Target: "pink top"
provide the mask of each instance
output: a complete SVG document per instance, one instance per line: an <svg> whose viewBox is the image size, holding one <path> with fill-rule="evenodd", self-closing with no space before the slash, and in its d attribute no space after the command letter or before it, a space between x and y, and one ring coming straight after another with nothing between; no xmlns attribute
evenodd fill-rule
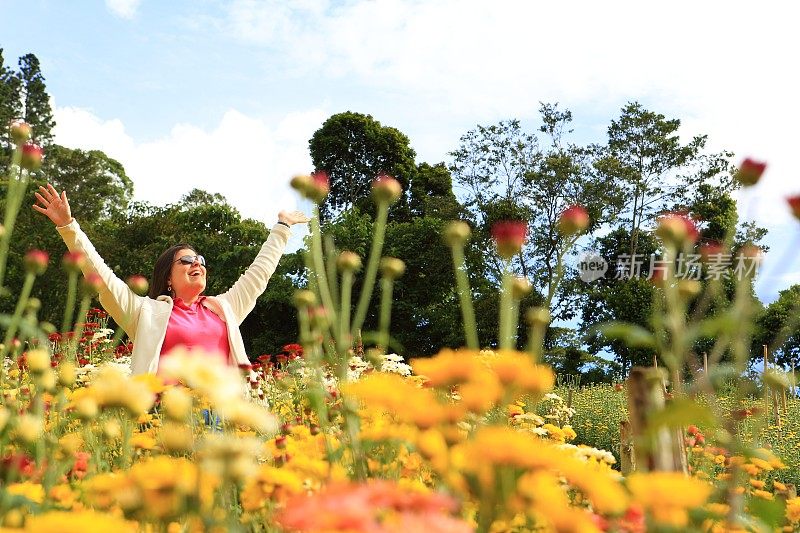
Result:
<svg viewBox="0 0 800 533"><path fill-rule="evenodd" d="M178 346L182 346L191 349L200 349L215 357L219 357L228 365L230 360L230 348L227 327L224 321L212 311L201 304L206 297L202 296L190 305L185 304L179 297L175 299L160 354L159 365L172 349Z"/></svg>

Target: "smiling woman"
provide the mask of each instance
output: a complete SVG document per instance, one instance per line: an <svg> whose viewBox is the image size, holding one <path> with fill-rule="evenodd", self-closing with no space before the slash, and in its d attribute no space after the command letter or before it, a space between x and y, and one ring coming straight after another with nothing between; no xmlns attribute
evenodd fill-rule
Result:
<svg viewBox="0 0 800 533"><path fill-rule="evenodd" d="M72 215L66 191L59 193L49 184L35 192L37 203L33 208L48 217L55 225L70 251L82 254L85 259L82 266L83 273L96 272L103 281L99 294L100 303L134 342L132 374L158 373L161 360L178 346L223 358L229 364L249 364L238 326L255 306L256 299L264 292L286 245L292 225L310 221L303 213L280 211L278 220L253 263L228 291L216 296L205 296L207 270L206 259L189 244L181 243L166 249L156 261L148 295L139 297L105 263Z"/></svg>

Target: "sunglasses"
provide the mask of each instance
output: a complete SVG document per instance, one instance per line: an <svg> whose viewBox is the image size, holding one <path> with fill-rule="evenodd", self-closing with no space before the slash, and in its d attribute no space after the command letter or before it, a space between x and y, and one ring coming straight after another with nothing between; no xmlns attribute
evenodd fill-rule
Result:
<svg viewBox="0 0 800 533"><path fill-rule="evenodd" d="M186 255L181 257L173 262L179 262L184 265L190 265L197 261L200 265L205 266L206 264L205 258L201 255Z"/></svg>

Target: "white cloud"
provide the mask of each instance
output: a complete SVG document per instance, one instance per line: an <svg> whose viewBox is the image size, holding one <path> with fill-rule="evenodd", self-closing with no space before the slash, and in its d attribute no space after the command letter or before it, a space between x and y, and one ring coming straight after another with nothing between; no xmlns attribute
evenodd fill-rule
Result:
<svg viewBox="0 0 800 533"><path fill-rule="evenodd" d="M54 132L57 143L73 148L99 149L122 163L133 182L135 198L159 205L176 202L194 187L222 195L246 217L261 220L271 227L281 209L298 209L298 196L287 184L293 174L312 170L307 148L308 140L326 116L322 109L287 114L275 124L268 124L234 110L227 111L214 129L207 131L189 124L176 124L167 137L141 142L134 141L118 119L103 120L84 108L56 107L55 114L57 125ZM292 242L295 247L300 244L299 235ZM309 212L309 205L299 205L301 209Z"/></svg>
<svg viewBox="0 0 800 533"><path fill-rule="evenodd" d="M141 0L105 0L106 7L116 16L125 19L132 19L136 14Z"/></svg>

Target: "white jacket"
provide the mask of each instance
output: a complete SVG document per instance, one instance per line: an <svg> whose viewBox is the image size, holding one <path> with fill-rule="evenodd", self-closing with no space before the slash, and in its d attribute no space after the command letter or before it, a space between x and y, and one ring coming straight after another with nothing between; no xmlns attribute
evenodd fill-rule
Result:
<svg viewBox="0 0 800 533"><path fill-rule="evenodd" d="M132 374L156 373L161 351L174 301L168 296L160 296L156 299L137 295L107 266L75 219L70 223L57 229L70 251L83 253L86 259L84 274L94 271L101 277L104 286L99 293L100 303L109 314L125 331L134 344L132 356ZM208 297L203 300L204 305L215 313L226 323L231 357L236 364L245 364L249 362L244 346L239 326L255 305L257 299L264 291L271 276L274 272L290 235L289 228L281 224L276 224L251 265L228 291L215 297Z"/></svg>

